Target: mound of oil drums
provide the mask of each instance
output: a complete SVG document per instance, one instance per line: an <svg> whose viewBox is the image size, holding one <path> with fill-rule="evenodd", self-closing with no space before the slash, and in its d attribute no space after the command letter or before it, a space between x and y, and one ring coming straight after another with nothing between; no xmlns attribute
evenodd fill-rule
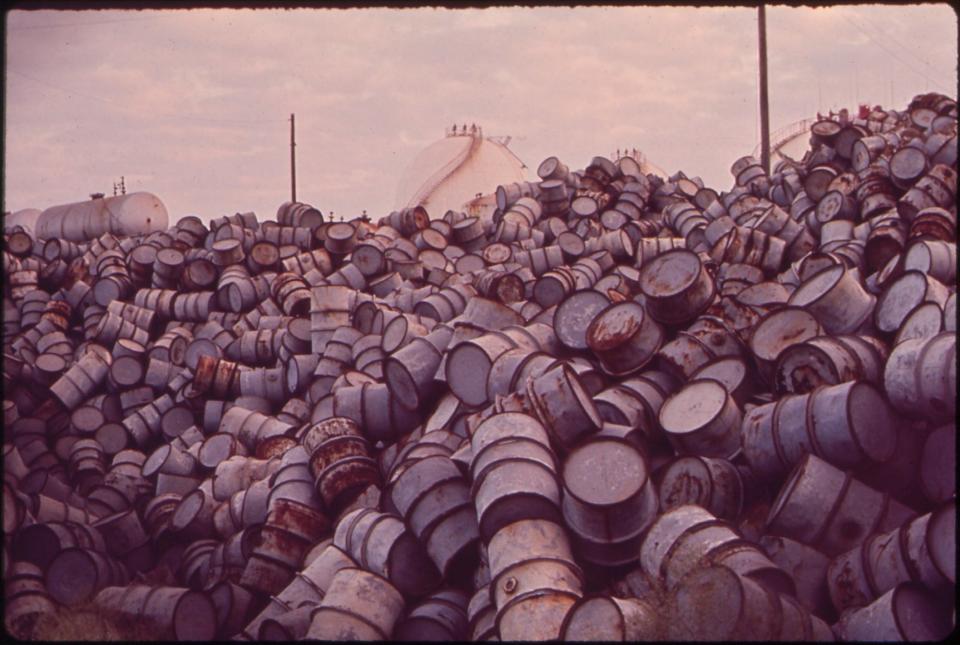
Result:
<svg viewBox="0 0 960 645"><path fill-rule="evenodd" d="M579 172L552 156L538 166L539 181L498 186L493 212L429 214L418 206L379 219L331 222L308 203L285 202L271 221L246 212L203 221L188 215L163 232L83 240L40 239L23 227L6 230L3 254L3 566L6 628L25 635L39 618L90 605L151 626L156 637L183 640L925 640L945 638L955 627L956 548L957 103L946 96L926 93L900 111L875 109L815 121L803 160L780 159L768 175L753 156L732 163L733 187L718 193L696 177L644 175L636 159L595 157Z"/></svg>

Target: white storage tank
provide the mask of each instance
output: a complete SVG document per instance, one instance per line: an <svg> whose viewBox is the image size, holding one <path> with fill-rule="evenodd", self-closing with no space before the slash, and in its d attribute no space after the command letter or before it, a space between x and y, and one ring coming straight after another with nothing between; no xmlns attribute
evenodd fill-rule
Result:
<svg viewBox="0 0 960 645"><path fill-rule="evenodd" d="M3 225L4 232L8 232L19 226L32 235L35 233L37 223L42 211L34 208L25 208L4 216Z"/></svg>
<svg viewBox="0 0 960 645"><path fill-rule="evenodd" d="M164 230L169 227L167 210L159 198L149 192L137 192L111 197L95 197L87 201L53 206L43 211L38 218L35 230L37 236L44 239L59 238L77 242L94 239L107 232L117 235L133 236Z"/></svg>
<svg viewBox="0 0 960 645"><path fill-rule="evenodd" d="M454 126L445 132L445 137L422 150L402 175L398 187L395 203L396 210L421 206L426 209L431 219L442 218L448 210L462 211L480 194L487 194L498 185L524 181L526 176L524 163L497 137L484 137L482 129L474 124L468 129L465 124L462 128Z"/></svg>

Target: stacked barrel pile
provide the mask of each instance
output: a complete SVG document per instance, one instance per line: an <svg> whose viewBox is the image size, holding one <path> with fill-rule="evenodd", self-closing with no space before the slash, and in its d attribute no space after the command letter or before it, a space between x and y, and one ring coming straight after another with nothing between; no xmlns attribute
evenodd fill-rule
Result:
<svg viewBox="0 0 960 645"><path fill-rule="evenodd" d="M273 222L245 213L202 221L189 215L166 231L123 239L107 234L83 243L36 239L28 229L7 231L4 252L4 410L3 565L6 625L21 632L41 616L86 603L156 626L158 636L181 639L622 640L920 640L944 638L955 623L956 266L957 104L951 98L927 93L901 111L874 109L865 119L818 121L804 159L780 161L769 176L752 156L733 163L734 187L720 193L679 172L667 181L643 174L635 160L596 157L580 172L551 157L538 166L539 181L500 186L491 218L450 211L432 221L421 207L395 212L379 221L329 222L307 203L283 203Z"/></svg>

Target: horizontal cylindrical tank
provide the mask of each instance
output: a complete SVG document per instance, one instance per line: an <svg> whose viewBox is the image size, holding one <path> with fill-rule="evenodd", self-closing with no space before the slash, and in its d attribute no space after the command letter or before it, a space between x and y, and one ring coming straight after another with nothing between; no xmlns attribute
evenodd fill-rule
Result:
<svg viewBox="0 0 960 645"><path fill-rule="evenodd" d="M10 214L6 214L3 219L3 227L4 231L9 231L19 226L32 233L36 231L38 220L42 212L41 210L33 208L27 208L16 211Z"/></svg>
<svg viewBox="0 0 960 645"><path fill-rule="evenodd" d="M53 206L43 211L37 218L35 232L38 237L45 239L60 238L78 242L96 238L107 232L117 235L132 236L165 230L169 226L167 210L157 196L146 192L138 192L118 196L92 199L88 201Z"/></svg>

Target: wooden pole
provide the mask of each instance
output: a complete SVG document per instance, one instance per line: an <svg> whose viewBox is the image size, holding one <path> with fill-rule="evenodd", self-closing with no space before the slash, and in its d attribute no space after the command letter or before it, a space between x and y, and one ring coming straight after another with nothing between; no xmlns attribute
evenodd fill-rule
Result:
<svg viewBox="0 0 960 645"><path fill-rule="evenodd" d="M295 157L295 115L291 112L290 119L290 148L291 170L291 201L296 203L296 180Z"/></svg>
<svg viewBox="0 0 960 645"><path fill-rule="evenodd" d="M769 175L770 169L770 151L769 128L768 97L766 40L765 5L761 3L758 8L759 16L759 60L760 80L759 84L760 100L761 132L761 164L765 172Z"/></svg>

